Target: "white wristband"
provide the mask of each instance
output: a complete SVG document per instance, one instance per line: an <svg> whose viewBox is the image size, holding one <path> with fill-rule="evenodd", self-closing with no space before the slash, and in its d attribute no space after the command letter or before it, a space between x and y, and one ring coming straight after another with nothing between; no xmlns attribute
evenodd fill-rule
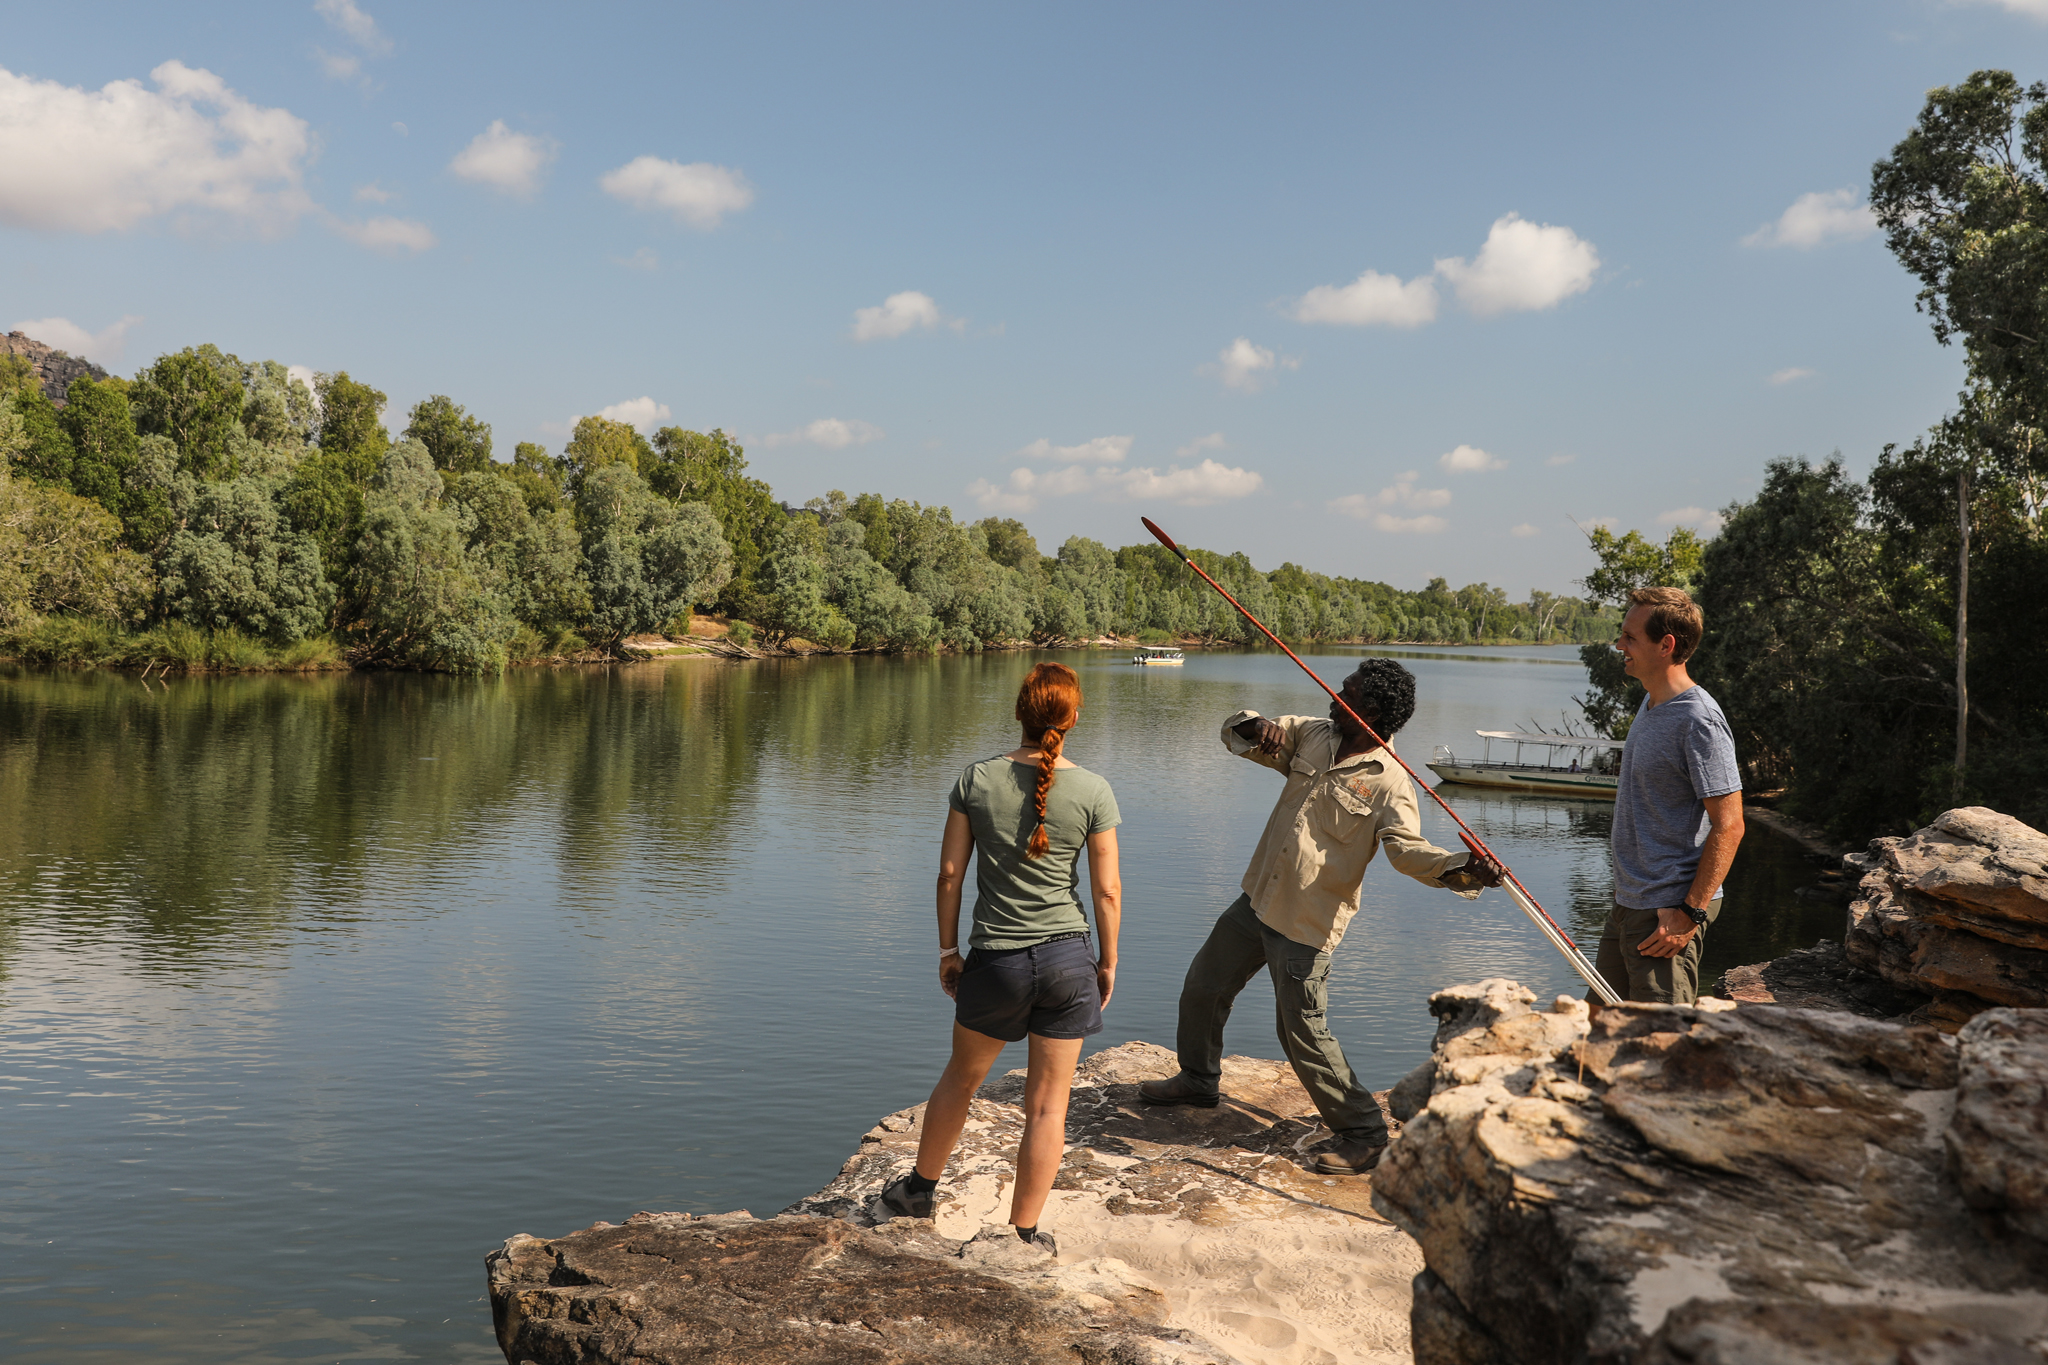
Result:
<svg viewBox="0 0 2048 1365"><path fill-rule="evenodd" d="M948 957L955 957L960 955L959 949L955 947L941 949L939 953L940 960L943 960Z"/></svg>

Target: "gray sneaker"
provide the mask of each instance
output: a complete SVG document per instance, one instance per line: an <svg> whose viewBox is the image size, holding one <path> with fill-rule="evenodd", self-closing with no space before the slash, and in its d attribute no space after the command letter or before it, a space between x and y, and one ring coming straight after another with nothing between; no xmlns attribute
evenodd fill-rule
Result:
<svg viewBox="0 0 2048 1365"><path fill-rule="evenodd" d="M1386 1141L1375 1143L1357 1139L1338 1138L1323 1150L1316 1153L1311 1163L1312 1169L1320 1173L1334 1175L1361 1175L1370 1172L1378 1163L1389 1145Z"/></svg>
<svg viewBox="0 0 2048 1365"><path fill-rule="evenodd" d="M1183 1072L1165 1080L1147 1081L1139 1085L1139 1097L1145 1103L1157 1105L1187 1105L1212 1109L1219 1104L1220 1096L1216 1088L1194 1080Z"/></svg>
<svg viewBox="0 0 2048 1365"><path fill-rule="evenodd" d="M1034 1231L1027 1243L1041 1249L1048 1254L1056 1257L1058 1253L1057 1243L1052 1235L1042 1229Z"/></svg>
<svg viewBox="0 0 2048 1365"><path fill-rule="evenodd" d="M931 1219L934 1213L935 1191L917 1193L910 1190L910 1177L905 1175L886 1185L879 1198L880 1204L893 1216L920 1219Z"/></svg>

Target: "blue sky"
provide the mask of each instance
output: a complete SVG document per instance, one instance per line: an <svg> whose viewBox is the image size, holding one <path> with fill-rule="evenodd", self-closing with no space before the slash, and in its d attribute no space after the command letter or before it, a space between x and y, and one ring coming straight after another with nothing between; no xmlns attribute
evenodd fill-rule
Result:
<svg viewBox="0 0 2048 1365"><path fill-rule="evenodd" d="M1430 577L1562 590L1587 567L1573 518L1660 531L1752 493L1768 458L1840 451L1856 470L1942 416L1961 381L1860 207L1870 167L1909 128L1926 90L1990 65L2048 77L2048 0L1901 0L1862 4L1290 6L397 6L373 0L271 5L22 7L0 45L0 328L20 325L129 374L159 353L208 340L246 357L351 373L390 394L394 430L417 398L444 392L492 424L501 458L521 439L559 448L574 415L597 412L740 434L755 472L794 502L835 487L1020 516L1049 551L1070 533L1130 544L1147 513L1193 543L1416 587Z"/></svg>

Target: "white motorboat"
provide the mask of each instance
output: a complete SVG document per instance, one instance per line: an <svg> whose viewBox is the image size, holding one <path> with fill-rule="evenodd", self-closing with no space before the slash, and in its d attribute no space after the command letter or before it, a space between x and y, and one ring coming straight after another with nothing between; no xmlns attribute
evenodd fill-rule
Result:
<svg viewBox="0 0 2048 1365"><path fill-rule="evenodd" d="M1461 759L1449 746L1437 745L1428 767L1446 782L1611 800L1616 796L1620 755L1625 741L1599 737L1500 731L1474 731L1483 742L1482 757L1476 761ZM1513 745L1513 759L1495 761L1490 750L1495 742ZM1529 750L1536 750L1543 761L1533 761Z"/></svg>
<svg viewBox="0 0 2048 1365"><path fill-rule="evenodd" d="M1183 665L1185 661L1183 650L1174 647L1138 646L1131 660L1134 665Z"/></svg>

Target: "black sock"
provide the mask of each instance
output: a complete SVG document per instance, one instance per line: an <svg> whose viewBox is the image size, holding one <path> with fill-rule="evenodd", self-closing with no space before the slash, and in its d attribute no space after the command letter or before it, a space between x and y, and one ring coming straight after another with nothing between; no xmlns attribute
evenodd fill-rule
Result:
<svg viewBox="0 0 2048 1365"><path fill-rule="evenodd" d="M1020 1239L1025 1242L1031 1242L1037 1231L1037 1226L1026 1227L1019 1225L1013 1225Z"/></svg>
<svg viewBox="0 0 2048 1365"><path fill-rule="evenodd" d="M934 1191L938 1182L936 1178L928 1179L924 1177L913 1168L907 1177L909 1192L918 1195L928 1194Z"/></svg>

